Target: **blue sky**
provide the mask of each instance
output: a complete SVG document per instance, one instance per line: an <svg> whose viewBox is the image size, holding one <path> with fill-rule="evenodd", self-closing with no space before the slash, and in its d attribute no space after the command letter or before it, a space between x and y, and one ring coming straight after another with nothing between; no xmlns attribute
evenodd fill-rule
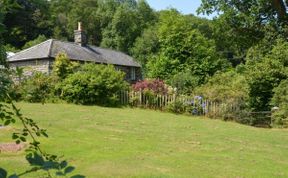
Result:
<svg viewBox="0 0 288 178"><path fill-rule="evenodd" d="M201 0L147 0L147 1L152 8L156 10L161 10L166 9L170 7L176 8L176 9L184 14L192 14L197 15L196 11L199 6L200 6L201 2ZM198 15L203 17L203 16L202 14ZM204 16L205 17L207 17L208 16ZM209 18L213 18L211 17L209 17Z"/></svg>

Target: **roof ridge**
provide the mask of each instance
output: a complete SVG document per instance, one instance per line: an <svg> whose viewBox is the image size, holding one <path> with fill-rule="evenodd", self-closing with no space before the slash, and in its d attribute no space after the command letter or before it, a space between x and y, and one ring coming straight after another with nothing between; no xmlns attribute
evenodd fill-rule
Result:
<svg viewBox="0 0 288 178"><path fill-rule="evenodd" d="M53 39L53 41L58 41L58 42L71 44L76 46L80 46L74 42L64 41L56 39Z"/></svg>
<svg viewBox="0 0 288 178"><path fill-rule="evenodd" d="M54 40L55 39L50 39L51 41L49 47L48 53L47 57L51 57L51 53Z"/></svg>

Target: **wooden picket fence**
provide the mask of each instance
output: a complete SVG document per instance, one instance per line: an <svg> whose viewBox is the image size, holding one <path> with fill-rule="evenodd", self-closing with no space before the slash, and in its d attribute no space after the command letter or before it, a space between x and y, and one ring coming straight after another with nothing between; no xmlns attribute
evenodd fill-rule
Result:
<svg viewBox="0 0 288 178"><path fill-rule="evenodd" d="M260 127L264 128L262 127L268 128L266 127L271 127L272 123L272 112L270 111L263 111L259 112L249 112L247 113L248 117L255 118L252 121L251 125L252 125L256 127Z"/></svg>
<svg viewBox="0 0 288 178"><path fill-rule="evenodd" d="M272 123L271 111L254 112L243 111L239 106L232 105L234 104L213 102L202 98L198 96L189 96L172 94L162 95L154 95L148 92L122 91L118 94L119 100L122 105L129 105L135 107L147 108L151 109L164 110L172 104L176 105L177 104L184 105L187 110L188 107L188 112L186 109L185 112L194 115L201 115L206 116L212 118L220 118L226 120L231 120L238 121L243 123L243 119L247 118L250 123L245 123L247 124L260 127L270 127ZM287 123L288 126L288 120Z"/></svg>
<svg viewBox="0 0 288 178"><path fill-rule="evenodd" d="M166 108L169 104L177 102L179 103L179 102L187 106L192 106L191 114L204 115L213 117L217 117L217 116L221 117L223 113L227 113L235 111L240 108L228 104L222 103L212 102L208 100L204 100L198 96L189 96L172 94L162 95L153 95L148 93L148 94L143 92L125 91L121 91L118 96L119 100L122 105L130 105L134 107L138 107L162 110Z"/></svg>

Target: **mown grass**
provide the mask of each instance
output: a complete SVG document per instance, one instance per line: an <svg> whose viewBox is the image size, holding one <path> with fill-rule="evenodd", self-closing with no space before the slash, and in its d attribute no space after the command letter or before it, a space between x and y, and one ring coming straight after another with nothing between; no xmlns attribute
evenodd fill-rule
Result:
<svg viewBox="0 0 288 178"><path fill-rule="evenodd" d="M106 108L94 106L80 106L64 104L30 104L20 103L19 106L25 115L30 117L37 121L40 126L47 129L50 137L49 139L40 139L46 151L64 156L70 164L76 167L74 174L82 174L89 178L100 177L227 177L251 177L255 178L272 177L288 177L288 130L268 129L255 128L233 123L194 117L183 116L147 110L123 108ZM24 153L0 153L0 166L8 169L10 173L24 171L28 166L24 158ZM16 128L0 129L0 142L6 142L10 140L11 134ZM26 178L37 177L37 175L30 175Z"/></svg>

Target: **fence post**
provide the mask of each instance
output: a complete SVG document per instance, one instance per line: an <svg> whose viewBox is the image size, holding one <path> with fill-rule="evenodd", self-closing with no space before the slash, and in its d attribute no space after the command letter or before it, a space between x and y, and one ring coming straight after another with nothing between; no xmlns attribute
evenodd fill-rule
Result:
<svg viewBox="0 0 288 178"><path fill-rule="evenodd" d="M126 104L129 104L129 93L130 92L126 91Z"/></svg>
<svg viewBox="0 0 288 178"><path fill-rule="evenodd" d="M139 104L141 107L142 103L142 90L140 90L139 95Z"/></svg>
<svg viewBox="0 0 288 178"><path fill-rule="evenodd" d="M123 91L121 89L120 94L120 100L121 104L125 104L123 102L123 94L122 96Z"/></svg>

